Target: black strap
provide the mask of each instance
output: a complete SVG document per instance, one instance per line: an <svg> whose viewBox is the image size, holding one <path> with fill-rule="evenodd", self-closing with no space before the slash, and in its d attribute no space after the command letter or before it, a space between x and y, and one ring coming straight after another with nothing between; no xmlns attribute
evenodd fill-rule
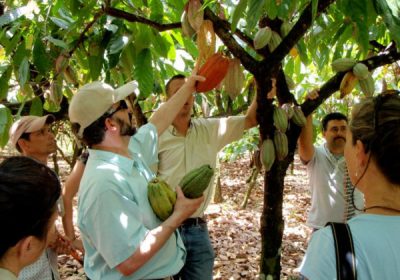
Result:
<svg viewBox="0 0 400 280"><path fill-rule="evenodd" d="M352 236L350 229L346 223L336 223L330 222L326 225L330 225L333 233L336 257L337 280L356 280L357 278L356 268L355 261L355 253Z"/></svg>

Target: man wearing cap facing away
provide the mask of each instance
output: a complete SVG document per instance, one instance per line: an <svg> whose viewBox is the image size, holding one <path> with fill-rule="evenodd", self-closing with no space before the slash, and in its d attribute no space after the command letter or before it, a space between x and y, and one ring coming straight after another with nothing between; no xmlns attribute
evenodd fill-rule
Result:
<svg viewBox="0 0 400 280"><path fill-rule="evenodd" d="M181 190L177 187L177 201L172 215L163 222L156 217L147 199L147 184L154 176L149 166L157 162L157 147L158 137L171 123L188 98L195 92L195 82L204 78L193 74L175 95L155 112L147 124L140 127L136 133L131 127L130 110L123 99L135 91L137 87L134 81L116 89L102 82L95 82L84 86L73 96L69 109L69 115L74 133L89 147L89 158L79 187L78 222L85 250L85 271L90 279L165 279L178 273L184 263L186 252L177 229L184 220L189 217L201 204L204 198L192 199L185 198Z"/></svg>
<svg viewBox="0 0 400 280"><path fill-rule="evenodd" d="M57 148L54 134L50 131L50 126L55 120L53 115L46 115L41 117L35 116L23 116L12 125L9 132L10 136L10 142L18 151L24 155L35 159L47 165L49 155L55 152ZM19 279L36 279L45 280L60 279L57 264L57 253L49 247L36 262L24 268L19 275Z"/></svg>

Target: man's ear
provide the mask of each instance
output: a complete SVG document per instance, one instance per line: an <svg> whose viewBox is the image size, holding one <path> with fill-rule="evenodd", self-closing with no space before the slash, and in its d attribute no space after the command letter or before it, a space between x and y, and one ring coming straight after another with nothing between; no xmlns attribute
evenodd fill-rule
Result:
<svg viewBox="0 0 400 280"><path fill-rule="evenodd" d="M18 139L17 143L21 149L23 151L27 150L29 147L29 141L26 139L21 138L19 139Z"/></svg>
<svg viewBox="0 0 400 280"><path fill-rule="evenodd" d="M106 130L115 131L117 129L116 122L111 118L106 118L105 123Z"/></svg>

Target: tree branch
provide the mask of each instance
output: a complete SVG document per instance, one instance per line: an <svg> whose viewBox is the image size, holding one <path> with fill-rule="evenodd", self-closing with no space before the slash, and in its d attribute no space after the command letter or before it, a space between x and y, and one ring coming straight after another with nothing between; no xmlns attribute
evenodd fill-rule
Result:
<svg viewBox="0 0 400 280"><path fill-rule="evenodd" d="M262 71L266 71L264 70L271 67L271 66L281 62L284 58L295 45L304 35L311 26L313 22L312 19L312 0L308 5L303 11L299 19L287 35L283 39L279 45L271 54L270 59L262 61ZM319 15L331 4L336 0L319 0L318 3L317 15Z"/></svg>
<svg viewBox="0 0 400 280"><path fill-rule="evenodd" d="M225 21L221 19L217 16L207 7L204 11L205 18L211 20L213 23L215 32L235 57L240 59L242 64L246 70L253 74L257 72L259 62L257 61L242 48L237 42L234 38L230 31L230 25ZM249 38L243 37L249 42ZM237 33L243 36L245 35L242 33Z"/></svg>
<svg viewBox="0 0 400 280"><path fill-rule="evenodd" d="M143 17L133 14L114 8L106 6L102 10L108 15L113 16L118 18L122 18L130 22L135 22L142 23L151 27L161 32L164 31L179 28L181 28L181 23L179 22L176 23L162 24L155 22Z"/></svg>
<svg viewBox="0 0 400 280"><path fill-rule="evenodd" d="M302 109L305 115L308 115L314 111L321 104L335 92L339 90L340 84L346 72L339 72L323 85L320 89L319 93L319 97L313 100L307 99L301 106ZM390 50L381 53L376 56L367 59L360 62L368 66L369 70L373 70L384 65L391 64L395 62L400 60L400 52L398 52L392 48Z"/></svg>

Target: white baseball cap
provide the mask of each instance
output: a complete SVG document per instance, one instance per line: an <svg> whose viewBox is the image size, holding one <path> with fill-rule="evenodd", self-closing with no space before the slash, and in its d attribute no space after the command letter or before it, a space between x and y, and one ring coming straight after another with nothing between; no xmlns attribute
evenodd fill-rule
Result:
<svg viewBox="0 0 400 280"><path fill-rule="evenodd" d="M73 97L69 106L69 116L71 123L77 123L80 125L79 130L77 133L78 137L82 137L84 129L88 127L110 109L113 104L124 99L138 88L137 83L134 81L128 83L116 89L106 83L100 81L96 81L82 86Z"/></svg>
<svg viewBox="0 0 400 280"><path fill-rule="evenodd" d="M52 115L46 115L41 117L37 116L24 116L15 122L14 122L9 131L10 138L9 140L11 144L15 147L22 134L26 133L30 133L41 130L45 124L49 124L54 122L56 118Z"/></svg>

